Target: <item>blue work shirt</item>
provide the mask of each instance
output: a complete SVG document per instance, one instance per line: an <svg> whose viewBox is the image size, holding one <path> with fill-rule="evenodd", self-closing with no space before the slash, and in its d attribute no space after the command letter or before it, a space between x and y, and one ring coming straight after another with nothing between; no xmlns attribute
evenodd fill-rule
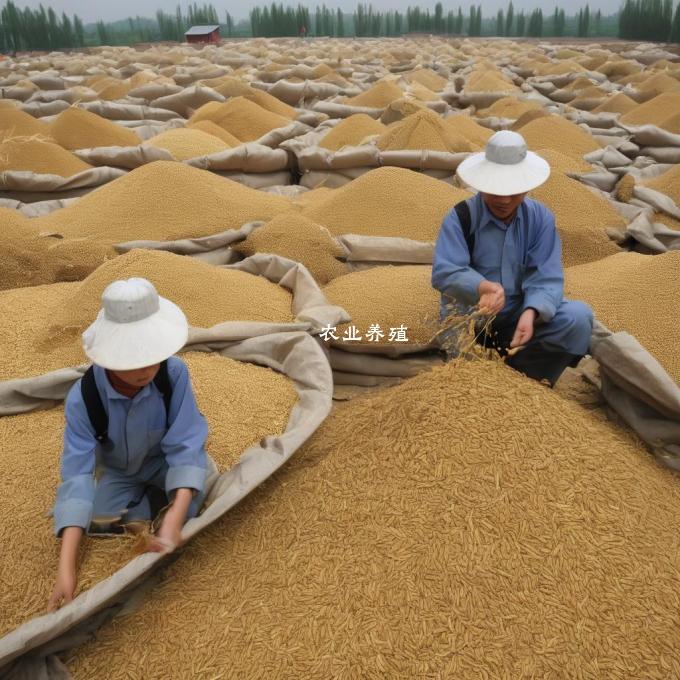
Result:
<svg viewBox="0 0 680 680"><path fill-rule="evenodd" d="M471 216L471 233L474 240L473 251L470 255L456 211L452 209L444 218L435 247L431 280L433 287L442 292L441 311L444 317L444 305L450 301L449 296L466 305L476 305L479 300L478 284L485 279L502 285L505 291L506 305L499 318L515 316L530 307L536 310L540 321L546 323L552 320L563 298L563 270L561 260L561 243L552 212L542 204L532 199L523 199L511 224L506 224L492 214L479 194L467 200Z"/></svg>
<svg viewBox="0 0 680 680"><path fill-rule="evenodd" d="M167 419L163 396L152 381L131 398L118 393L110 384L104 368L94 365L95 382L108 418L108 435L112 445L104 448L97 441L81 394L81 380L77 381L69 391L65 404L65 418L64 445L61 462L61 481L53 510L55 535L68 526L79 526L86 530L91 522L96 485L94 474L96 463L133 479L138 476L144 464L154 457L164 457L168 467L165 482L165 490L167 494L179 488L189 488L201 492L204 488L207 465L205 446L208 433L208 426L195 401L188 370L183 361L173 356L168 361L168 375L173 389Z"/></svg>

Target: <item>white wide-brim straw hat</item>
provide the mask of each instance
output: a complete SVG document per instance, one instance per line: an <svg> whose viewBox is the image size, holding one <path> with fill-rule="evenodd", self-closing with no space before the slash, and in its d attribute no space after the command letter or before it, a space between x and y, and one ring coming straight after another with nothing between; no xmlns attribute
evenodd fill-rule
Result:
<svg viewBox="0 0 680 680"><path fill-rule="evenodd" d="M528 150L524 138L518 133L511 131L499 131L488 140L485 151L473 154L464 160L458 167L457 172L460 178L465 184L482 193L505 196L524 193L536 188L545 182L550 174L550 166L543 158Z"/></svg>
<svg viewBox="0 0 680 680"><path fill-rule="evenodd" d="M111 370L133 370L161 363L181 349L187 343L189 326L186 316L179 307L169 300L160 296L151 282L141 277L112 282L105 290L102 296L102 307L96 319L82 335L83 348L87 356L93 363Z"/></svg>

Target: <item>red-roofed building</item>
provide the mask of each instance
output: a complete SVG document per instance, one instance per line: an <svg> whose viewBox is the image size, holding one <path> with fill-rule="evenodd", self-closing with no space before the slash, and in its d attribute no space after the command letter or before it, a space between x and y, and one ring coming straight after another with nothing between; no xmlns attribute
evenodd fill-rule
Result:
<svg viewBox="0 0 680 680"><path fill-rule="evenodd" d="M220 25L209 25L207 26L192 26L185 34L185 40L189 43L220 43Z"/></svg>

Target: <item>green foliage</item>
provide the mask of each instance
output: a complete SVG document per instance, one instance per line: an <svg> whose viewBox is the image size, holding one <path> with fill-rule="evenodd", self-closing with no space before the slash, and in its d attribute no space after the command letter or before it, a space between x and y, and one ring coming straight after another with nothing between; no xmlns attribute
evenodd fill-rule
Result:
<svg viewBox="0 0 680 680"><path fill-rule="evenodd" d="M528 24L527 31L527 36L532 37L541 37L543 34L543 14L541 9L536 9L531 13Z"/></svg>
<svg viewBox="0 0 680 680"><path fill-rule="evenodd" d="M678 9L674 21L673 14L672 0L626 0L619 16L619 36L626 39L664 42L668 40L675 42L680 41L677 32L673 38L673 32L678 21Z"/></svg>
<svg viewBox="0 0 680 680"><path fill-rule="evenodd" d="M679 1L676 7L673 21L671 30L670 41L676 43L680 43L680 3Z"/></svg>
<svg viewBox="0 0 680 680"><path fill-rule="evenodd" d="M269 7L265 6L264 8L256 7L250 13L251 32L254 37L271 37L294 36L299 35L303 25L307 34L311 33L312 25L310 14L308 9L299 4L295 7L274 3ZM329 34L332 34L333 13L324 6L325 15L321 15L318 6L315 18L315 30L318 35L326 28L330 28Z"/></svg>
<svg viewBox="0 0 680 680"><path fill-rule="evenodd" d="M0 10L0 50L5 51L65 49L84 46L84 34L82 21L75 14L72 19L64 13L59 19L51 7L46 11L42 4L36 11L29 8L19 9L12 0L6 0L5 4Z"/></svg>
<svg viewBox="0 0 680 680"><path fill-rule="evenodd" d="M512 30L514 18L514 9L513 5L512 0L510 0L506 17L505 34L506 36L510 36Z"/></svg>

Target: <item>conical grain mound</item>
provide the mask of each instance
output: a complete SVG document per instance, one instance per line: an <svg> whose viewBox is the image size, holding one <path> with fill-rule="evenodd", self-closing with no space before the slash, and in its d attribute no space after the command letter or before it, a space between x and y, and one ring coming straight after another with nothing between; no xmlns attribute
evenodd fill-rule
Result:
<svg viewBox="0 0 680 680"><path fill-rule="evenodd" d="M49 174L67 178L93 167L56 144L31 138L14 138L0 142L0 171L26 171L38 174Z"/></svg>
<svg viewBox="0 0 680 680"><path fill-rule="evenodd" d="M381 134L387 129L382 123L365 114L355 114L344 119L334 127L324 136L319 144L320 147L335 151L339 150L346 146L354 146L358 145L367 137Z"/></svg>
<svg viewBox="0 0 680 680"><path fill-rule="evenodd" d="M392 81L379 81L368 90L354 97L345 99L343 103L352 106L374 108L386 108L391 102L404 96L404 93L398 85Z"/></svg>
<svg viewBox="0 0 680 680"><path fill-rule="evenodd" d="M171 240L210 235L232 228L238 228L247 222L258 219L268 219L290 207L288 199L258 191L208 172L170 161L159 161L141 167L85 196L72 205L35 220L35 224L42 230L53 231L75 238L86 237L109 243L118 243L141 239L154 240Z"/></svg>
<svg viewBox="0 0 680 680"><path fill-rule="evenodd" d="M135 132L114 123L93 113L74 107L70 107L58 115L50 127L51 135L62 147L71 150L112 146L137 146L141 140Z"/></svg>
<svg viewBox="0 0 680 680"><path fill-rule="evenodd" d="M27 136L36 136L51 141L52 136L50 126L28 114L18 109L4 107L0 116L0 139Z"/></svg>
<svg viewBox="0 0 680 680"><path fill-rule="evenodd" d="M451 153L466 152L472 151L472 146L461 134L454 132L453 128L444 124L437 114L428 110L421 110L393 124L378 138L377 143L378 148L384 151L389 150L419 150L424 149Z"/></svg>
<svg viewBox="0 0 680 680"><path fill-rule="evenodd" d="M580 158L586 154L601 148L600 144L589 134L573 123L557 116L549 116L533 120L521 128L521 133L525 140L529 149L548 148L556 150L564 154Z"/></svg>
<svg viewBox="0 0 680 680"><path fill-rule="evenodd" d="M146 141L144 146L151 146L169 151L175 159L180 161L221 152L232 148L220 139L198 129L184 128L179 128L166 131Z"/></svg>

